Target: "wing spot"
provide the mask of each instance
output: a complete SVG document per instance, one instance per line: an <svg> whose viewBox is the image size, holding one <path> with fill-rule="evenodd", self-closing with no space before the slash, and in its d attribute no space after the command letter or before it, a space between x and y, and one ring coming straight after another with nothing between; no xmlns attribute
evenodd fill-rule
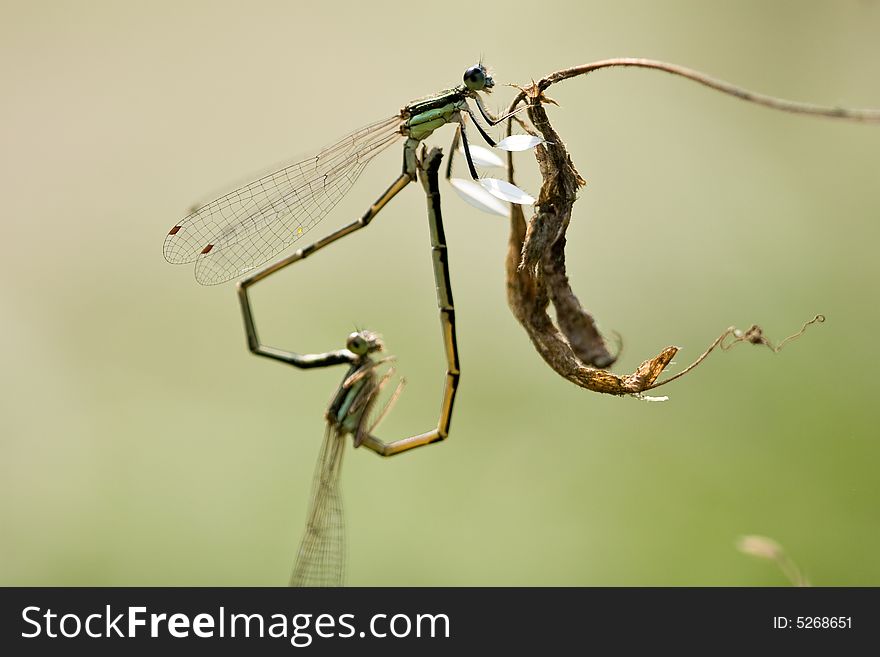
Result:
<svg viewBox="0 0 880 657"><path fill-rule="evenodd" d="M177 234L181 228L181 226L180 225L176 225L169 231L168 235L172 236Z"/></svg>
<svg viewBox="0 0 880 657"><path fill-rule="evenodd" d="M213 249L214 245L212 244L207 244L209 245L205 246L201 252L202 255L207 254Z"/></svg>

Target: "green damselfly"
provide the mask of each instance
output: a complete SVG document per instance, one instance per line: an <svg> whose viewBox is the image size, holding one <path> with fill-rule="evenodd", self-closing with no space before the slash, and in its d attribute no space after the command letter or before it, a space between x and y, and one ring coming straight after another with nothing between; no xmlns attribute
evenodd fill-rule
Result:
<svg viewBox="0 0 880 657"><path fill-rule="evenodd" d="M445 124L457 123L456 140L460 139L470 174L492 197L513 203L532 204L534 199L506 181L480 177L475 166L482 162L468 142L464 117L470 117L483 139L491 146L511 151L526 150L540 143L540 139L526 135L515 135L496 143L476 118L469 101L475 104L483 120L493 127L510 116L493 117L484 105L478 92L490 92L496 83L481 63L466 69L461 85L408 104L392 117L375 122L355 131L311 157L293 163L197 208L169 231L163 244L166 261L176 264L195 262L195 278L204 285L218 284L246 274L285 249L318 223L350 189L369 162L392 144L404 139L403 169L400 175L357 221L347 225L317 242L298 251L297 260L367 225L390 200L416 178L418 145Z"/></svg>

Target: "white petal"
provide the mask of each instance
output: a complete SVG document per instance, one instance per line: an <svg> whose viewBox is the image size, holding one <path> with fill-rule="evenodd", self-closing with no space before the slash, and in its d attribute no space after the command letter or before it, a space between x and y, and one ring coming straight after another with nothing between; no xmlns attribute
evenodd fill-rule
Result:
<svg viewBox="0 0 880 657"><path fill-rule="evenodd" d="M506 181L492 178L481 178L479 182L489 193L498 198L509 202L524 205L533 205L536 199L514 185Z"/></svg>
<svg viewBox="0 0 880 657"><path fill-rule="evenodd" d="M471 180L452 178L449 181L460 197L474 207L486 212L503 216L508 216L509 210L507 206L491 194Z"/></svg>
<svg viewBox="0 0 880 657"><path fill-rule="evenodd" d="M487 148L477 145L469 145L469 149L475 166L495 167L506 168L506 163L496 154ZM459 150L464 153L463 145Z"/></svg>
<svg viewBox="0 0 880 657"><path fill-rule="evenodd" d="M528 150L544 142L541 138L525 134L510 135L496 145L498 149L515 152Z"/></svg>

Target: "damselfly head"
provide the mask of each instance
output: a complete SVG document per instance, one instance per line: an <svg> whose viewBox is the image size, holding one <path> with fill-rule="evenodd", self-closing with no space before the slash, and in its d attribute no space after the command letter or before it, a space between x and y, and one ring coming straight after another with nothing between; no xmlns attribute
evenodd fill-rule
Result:
<svg viewBox="0 0 880 657"><path fill-rule="evenodd" d="M489 92L494 85L494 81L483 64L480 63L467 69L464 74L463 79L465 86L472 91L484 91Z"/></svg>
<svg viewBox="0 0 880 657"><path fill-rule="evenodd" d="M361 330L352 333L349 335L346 346L349 351L359 356L363 356L370 353L382 350L383 344L380 336L372 331L366 330Z"/></svg>

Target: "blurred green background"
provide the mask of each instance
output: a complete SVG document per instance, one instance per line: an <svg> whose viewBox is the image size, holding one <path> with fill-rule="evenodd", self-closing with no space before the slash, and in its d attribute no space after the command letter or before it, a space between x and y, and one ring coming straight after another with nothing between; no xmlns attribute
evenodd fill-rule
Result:
<svg viewBox="0 0 880 657"><path fill-rule="evenodd" d="M483 54L500 82L526 82L556 69L612 56L644 56L676 62L773 95L828 104L880 107L880 3L871 1L785 2L446 2L433 8L396 2L4 3L0 12L0 184L3 188L2 314L0 318L0 583L8 585L284 585L301 532L327 402L343 374L338 370L303 372L248 355L233 286L200 287L188 267L170 267L161 256L162 238L193 202L270 164L320 146L423 95L459 82L462 71ZM693 359L728 325L758 322L773 339L786 336L819 311L829 319L779 354L740 345L663 391L672 400L657 405L589 393L562 380L545 366L506 307L503 268L508 222L477 212L448 192L445 209L463 372L450 440L386 461L364 450L348 453L344 470L350 585L784 585L773 566L744 557L733 546L738 535L758 532L779 540L816 585L880 585L880 450L876 386L880 217L880 128L775 113L652 71L606 71L556 87L551 117L587 181L569 231L568 260L573 287L605 328L626 338L618 371L628 371L669 343L682 346L678 368ZM436 421L443 367L422 194L411 187L365 231L256 288L253 302L264 342L304 351L336 349L355 325L380 330L410 385L380 434L388 439L429 429ZM308 237L316 237L357 216L400 170L396 148L374 162L342 204ZM534 159L517 159L524 186L537 192ZM501 86L490 106L505 106L513 91ZM448 148L451 129L431 141Z"/></svg>

